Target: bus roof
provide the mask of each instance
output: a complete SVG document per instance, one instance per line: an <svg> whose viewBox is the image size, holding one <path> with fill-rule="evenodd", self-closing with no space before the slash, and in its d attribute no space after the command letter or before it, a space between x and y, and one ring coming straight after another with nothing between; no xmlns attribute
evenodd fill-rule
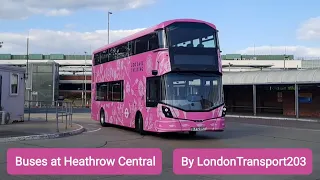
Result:
<svg viewBox="0 0 320 180"><path fill-rule="evenodd" d="M216 26L213 24L205 21L193 19L172 19L174 20L170 20L162 22L156 25L138 32L126 37L114 42L104 46L94 51L93 54L97 53L109 48L117 46L124 43L138 38L148 34L156 30L157 29L163 28L173 23L178 22L195 22L204 23L216 29Z"/></svg>

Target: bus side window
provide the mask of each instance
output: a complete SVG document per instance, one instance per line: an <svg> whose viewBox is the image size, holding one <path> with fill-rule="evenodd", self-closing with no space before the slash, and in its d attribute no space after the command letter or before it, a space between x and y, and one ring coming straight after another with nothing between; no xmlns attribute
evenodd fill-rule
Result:
<svg viewBox="0 0 320 180"><path fill-rule="evenodd" d="M123 98L124 91L123 86L123 81L121 80L122 81L118 81L110 82L110 87L109 85L110 91L109 90L110 94L110 100L108 101L123 102L124 99Z"/></svg>
<svg viewBox="0 0 320 180"><path fill-rule="evenodd" d="M96 101L107 101L108 99L107 95L108 87L108 83L97 83L96 86Z"/></svg>
<svg viewBox="0 0 320 180"><path fill-rule="evenodd" d="M106 51L101 52L100 59L100 63L102 64L108 62L108 50L104 50Z"/></svg>
<svg viewBox="0 0 320 180"><path fill-rule="evenodd" d="M149 38L148 36L145 36L141 37L135 40L135 51L134 55L147 52L148 50L148 42Z"/></svg>
<svg viewBox="0 0 320 180"><path fill-rule="evenodd" d="M130 41L128 44L128 56L130 56L134 55L134 50L135 52L134 46L135 48L134 44L135 46L135 41Z"/></svg>
<svg viewBox="0 0 320 180"><path fill-rule="evenodd" d="M114 48L116 49L115 60L121 59L127 57L128 45L129 44L126 43L122 44Z"/></svg>
<svg viewBox="0 0 320 180"><path fill-rule="evenodd" d="M94 65L97 65L101 64L100 58L100 54L102 53L98 53L94 54Z"/></svg>
<svg viewBox="0 0 320 180"><path fill-rule="evenodd" d="M146 107L156 107L158 104L160 100L160 96L161 94L160 92L161 88L160 81L160 77L149 77L151 78L147 78L146 85Z"/></svg>
<svg viewBox="0 0 320 180"><path fill-rule="evenodd" d="M149 51L154 50L159 48L159 41L158 37L156 33L152 34L151 34L149 38L148 45L148 49Z"/></svg>
<svg viewBox="0 0 320 180"><path fill-rule="evenodd" d="M111 48L107 51L109 51L108 54L108 58L109 56L108 60L109 62L112 61L116 60L117 51L116 47L112 48Z"/></svg>

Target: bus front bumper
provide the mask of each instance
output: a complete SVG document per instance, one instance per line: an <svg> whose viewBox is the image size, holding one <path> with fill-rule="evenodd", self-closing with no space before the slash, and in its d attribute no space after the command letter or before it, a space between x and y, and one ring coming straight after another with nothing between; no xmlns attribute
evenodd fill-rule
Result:
<svg viewBox="0 0 320 180"><path fill-rule="evenodd" d="M223 116L222 118L218 118L204 121L202 122L198 122L190 120L167 119L165 120L156 121L155 125L157 130L157 132L180 132L199 131L224 131L225 127L225 121Z"/></svg>

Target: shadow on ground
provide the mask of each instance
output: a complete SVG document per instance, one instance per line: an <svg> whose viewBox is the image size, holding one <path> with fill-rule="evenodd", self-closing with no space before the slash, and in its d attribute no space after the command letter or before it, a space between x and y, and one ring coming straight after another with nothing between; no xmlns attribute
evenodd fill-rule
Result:
<svg viewBox="0 0 320 180"><path fill-rule="evenodd" d="M269 130L265 128L261 128L257 127L257 128L244 127L240 129L234 128L226 128L226 130L222 132L209 132L211 131L205 132L198 132L196 136L191 135L188 133L173 133L175 132L161 133L148 132L144 135L148 136L152 136L160 139L169 140L184 140L188 141L193 140L199 141L200 140L207 140L211 139L212 140L233 139L237 139L243 137L251 136L255 135L264 134ZM116 125L108 125L110 126L105 128L114 128L132 132L139 133L135 131L135 129L124 127L123 127Z"/></svg>
<svg viewBox="0 0 320 180"><path fill-rule="evenodd" d="M1 130L0 133L0 138L7 138L14 137L25 136L36 135L40 135L39 133L35 133L25 132L15 131Z"/></svg>

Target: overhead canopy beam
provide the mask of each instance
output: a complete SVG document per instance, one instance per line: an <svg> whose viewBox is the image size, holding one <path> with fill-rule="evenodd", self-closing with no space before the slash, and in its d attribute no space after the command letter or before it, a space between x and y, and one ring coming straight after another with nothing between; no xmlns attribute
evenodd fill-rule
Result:
<svg viewBox="0 0 320 180"><path fill-rule="evenodd" d="M256 85L253 85L253 113L255 117L257 113L257 107L256 109L257 105L257 96Z"/></svg>
<svg viewBox="0 0 320 180"><path fill-rule="evenodd" d="M296 118L299 118L299 85L297 84L295 84L295 112Z"/></svg>
<svg viewBox="0 0 320 180"><path fill-rule="evenodd" d="M252 84L258 85L275 84L279 85L284 84L290 85L288 84L313 84L320 83L320 69L308 69L304 70L281 70L259 71L236 72L224 72L222 78L223 76L223 84L226 85L254 85Z"/></svg>

